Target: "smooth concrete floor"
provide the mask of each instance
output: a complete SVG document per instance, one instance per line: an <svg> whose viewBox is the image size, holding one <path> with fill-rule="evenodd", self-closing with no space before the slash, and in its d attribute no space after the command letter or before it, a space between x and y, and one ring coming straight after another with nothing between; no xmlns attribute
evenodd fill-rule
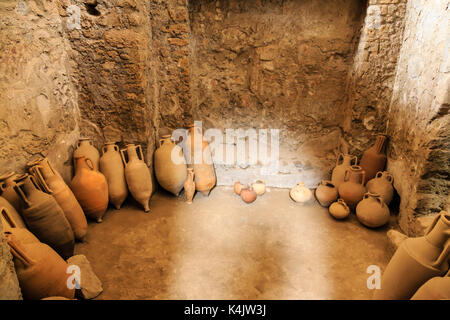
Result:
<svg viewBox="0 0 450 320"><path fill-rule="evenodd" d="M367 268L372 265L379 266L382 271L388 263L386 227L377 230L367 229L358 222L354 214L344 221L338 221L330 216L327 209L320 206L316 201L304 206L291 200L287 189L271 189L251 204L244 203L231 187L215 187L208 198L197 192L192 204L185 203L183 192L178 198L163 192L155 193L150 202L151 210L149 214L144 213L136 204L130 202L121 210L110 209L105 216L103 223L90 222L86 241L76 245L76 253L86 255L96 273L102 282L104 291L97 299L370 299L372 291L367 288Z"/></svg>

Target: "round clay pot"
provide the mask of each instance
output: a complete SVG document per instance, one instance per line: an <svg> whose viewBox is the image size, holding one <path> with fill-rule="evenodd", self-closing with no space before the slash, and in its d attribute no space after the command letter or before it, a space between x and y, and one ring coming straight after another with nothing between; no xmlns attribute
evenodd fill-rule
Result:
<svg viewBox="0 0 450 320"><path fill-rule="evenodd" d="M83 209L86 216L101 223L108 206L108 187L106 179L104 175L98 171L95 170L92 161L83 156L75 158L75 175L72 180L71 184L71 188L75 196Z"/></svg>
<svg viewBox="0 0 450 320"><path fill-rule="evenodd" d="M336 188L339 188L340 184L344 182L345 173L347 169L348 169L353 165L357 165L357 157L348 154L344 154L340 153L337 160L336 165L332 172L332 176L331 181ZM343 161L340 163L341 159Z"/></svg>
<svg viewBox="0 0 450 320"><path fill-rule="evenodd" d="M82 156L86 157L86 158L91 160L94 168L94 170L98 171L99 169L99 162L100 156L99 152L94 146L92 142L92 139L88 138L80 138L77 144L77 149L74 151L73 156L74 160ZM74 165L75 167L75 162Z"/></svg>
<svg viewBox="0 0 450 320"><path fill-rule="evenodd" d="M374 178L378 171L383 171L386 163L387 157L385 153L385 143L387 139L387 135L378 135L375 144L370 148L365 151L360 161L360 166L365 172L365 176L364 185L368 181Z"/></svg>
<svg viewBox="0 0 450 320"><path fill-rule="evenodd" d="M122 158L125 165L125 175L127 184L130 192L134 199L144 207L145 212L150 211L149 203L152 193L153 187L149 168L145 162L141 147L140 145L128 144L125 149L121 149Z"/></svg>
<svg viewBox="0 0 450 320"><path fill-rule="evenodd" d="M188 168L187 171L187 176L184 186L186 201L189 204L191 204L195 193L194 171L194 169L192 168Z"/></svg>
<svg viewBox="0 0 450 320"><path fill-rule="evenodd" d="M120 154L118 146L113 142L108 142L103 146L102 151L102 155L99 161L100 167L100 171L105 177L107 181L108 187L109 202L113 204L116 209L120 209L121 206L127 197L128 195L128 189L125 176L125 170L121 155Z"/></svg>
<svg viewBox="0 0 450 320"><path fill-rule="evenodd" d="M266 190L266 185L264 180L256 180L252 185L253 190L255 191L258 196L260 196L264 194Z"/></svg>
<svg viewBox="0 0 450 320"><path fill-rule="evenodd" d="M240 195L241 194L241 190L246 186L242 184L238 181L237 180L234 184L234 192L238 195Z"/></svg>
<svg viewBox="0 0 450 320"><path fill-rule="evenodd" d="M247 203L251 203L255 201L257 197L257 195L255 191L250 187L251 188L245 188L241 189L241 191L240 195L243 201Z"/></svg>
<svg viewBox="0 0 450 320"><path fill-rule="evenodd" d="M385 225L389 221L390 213L389 209L382 199L380 195L369 192L365 194L363 200L359 202L356 208L356 214L359 221L364 225L368 227L375 228Z"/></svg>
<svg viewBox="0 0 450 320"><path fill-rule="evenodd" d="M364 185L364 180L365 174L360 166L351 166L350 169L347 169L343 182L338 189L339 195L352 210L354 209L359 202L363 199L366 189Z"/></svg>
<svg viewBox="0 0 450 320"><path fill-rule="evenodd" d="M289 194L290 194L291 199L299 203L306 203L312 199L312 193L310 189L306 187L304 183L303 182L299 182L296 186L291 189Z"/></svg>
<svg viewBox="0 0 450 320"><path fill-rule="evenodd" d="M327 207L337 200L338 196L338 191L334 184L330 181L326 180L323 180L316 189L315 194L318 201L322 206Z"/></svg>
<svg viewBox="0 0 450 320"><path fill-rule="evenodd" d="M172 193L177 197L182 190L187 177L187 168L184 157L182 148L179 147L176 143L171 140L171 135L166 135L158 142L160 143L159 148L155 151L154 160L155 175L159 184L166 190Z"/></svg>
<svg viewBox="0 0 450 320"><path fill-rule="evenodd" d="M394 191L392 185L393 181L393 177L386 171L382 172L378 172L374 178L367 182L366 187L368 192L375 193L379 194L385 203L389 205L392 200Z"/></svg>
<svg viewBox="0 0 450 320"><path fill-rule="evenodd" d="M331 204L329 208L329 212L334 218L339 219L343 219L347 218L350 213L350 209L347 205L343 199L338 199L338 201Z"/></svg>

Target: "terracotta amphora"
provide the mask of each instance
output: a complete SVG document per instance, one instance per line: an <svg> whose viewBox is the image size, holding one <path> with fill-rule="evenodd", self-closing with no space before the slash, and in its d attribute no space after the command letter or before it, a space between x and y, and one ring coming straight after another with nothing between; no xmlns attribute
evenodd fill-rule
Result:
<svg viewBox="0 0 450 320"><path fill-rule="evenodd" d="M329 210L330 215L339 220L347 218L350 213L350 209L347 205L343 199L338 199L338 200L330 205Z"/></svg>
<svg viewBox="0 0 450 320"><path fill-rule="evenodd" d="M67 284L68 279L71 275L68 272L68 265L52 248L45 244L41 243L32 243L24 244L17 239L11 234L7 234L7 242L10 248L12 254L16 272L24 299L37 300L51 296L61 296L70 299L74 299L75 287L70 289Z"/></svg>
<svg viewBox="0 0 450 320"><path fill-rule="evenodd" d="M377 172L384 170L386 163L387 157L385 153L385 144L387 139L387 135L378 135L375 144L370 148L365 151L360 161L360 167L364 170L366 174L364 183L374 178Z"/></svg>
<svg viewBox="0 0 450 320"><path fill-rule="evenodd" d="M375 193L379 194L385 203L389 205L392 200L394 191L392 185L393 181L393 177L386 171L382 172L381 171L376 174L375 178L374 178L367 182L366 187L369 192Z"/></svg>
<svg viewBox="0 0 450 320"><path fill-rule="evenodd" d="M20 214L22 210L22 202L17 194L14 190L14 186L16 185L16 180L23 178L24 174L20 175L13 172L9 172L0 176L0 190L1 194L0 195L4 198L14 207L16 211Z"/></svg>
<svg viewBox="0 0 450 320"><path fill-rule="evenodd" d="M145 212L150 211L149 203L153 188L149 169L147 165L144 161L144 157L142 151L141 145L128 144L125 149L121 150L122 159L125 165L125 171L126 181L130 192L134 199L144 207Z"/></svg>
<svg viewBox="0 0 450 320"><path fill-rule="evenodd" d="M21 199L24 207L22 215L30 231L42 242L49 245L59 254L66 259L73 255L74 247L74 234L68 221L63 211L54 198L54 197L40 190L37 183L32 176L28 175L21 180L17 181L17 185L14 188Z"/></svg>
<svg viewBox="0 0 450 320"><path fill-rule="evenodd" d="M450 300L450 269L446 276L442 277L435 277L429 280L418 289L411 299L412 300Z"/></svg>
<svg viewBox="0 0 450 320"><path fill-rule="evenodd" d="M36 180L43 191L53 196L63 211L74 233L76 239L81 241L86 236L88 227L86 218L82 208L72 191L67 185L61 176L51 165L47 158L43 158L34 161L28 164L30 173Z"/></svg>
<svg viewBox="0 0 450 320"><path fill-rule="evenodd" d="M6 209L9 213L9 215L11 219L17 227L22 228L26 228L26 225L21 216L11 204L4 198L0 196L0 208L6 208Z"/></svg>
<svg viewBox="0 0 450 320"><path fill-rule="evenodd" d="M250 203L254 202L257 198L257 193L252 189L254 188L251 187L247 188L243 188L241 191L240 195L242 200L247 203Z"/></svg>
<svg viewBox="0 0 450 320"><path fill-rule="evenodd" d="M242 184L238 181L237 180L234 184L234 192L238 195L240 195L241 194L241 190L246 186Z"/></svg>
<svg viewBox="0 0 450 320"><path fill-rule="evenodd" d="M70 186L76 198L80 204L86 216L101 223L108 206L108 185L105 176L101 173L95 170L92 161L84 156L75 158L75 175L72 180Z"/></svg>
<svg viewBox="0 0 450 320"><path fill-rule="evenodd" d="M7 208L3 207L0 207L0 219L2 223L3 229L4 232L8 232L12 234L19 240L24 243L40 242L28 229L18 226L13 219L9 212Z"/></svg>
<svg viewBox="0 0 450 320"><path fill-rule="evenodd" d="M318 187L317 187L315 191L315 195L317 199L321 206L327 207L337 200L338 196L338 191L335 185L330 181L326 180L322 180Z"/></svg>
<svg viewBox="0 0 450 320"><path fill-rule="evenodd" d="M94 146L91 138L80 138L77 144L77 148L74 152L73 155L74 161L81 156L85 156L87 159L91 159L94 169L94 170L98 171L99 169L99 162L100 156L99 152ZM75 167L75 162L74 165Z"/></svg>
<svg viewBox="0 0 450 320"><path fill-rule="evenodd" d="M178 196L181 191L182 190L187 177L187 168L182 149L176 143L171 140L171 135L164 135L159 142L159 148L155 151L154 160L155 175L158 182L164 189Z"/></svg>
<svg viewBox="0 0 450 320"><path fill-rule="evenodd" d="M188 163L188 167L194 167L196 190L202 193L203 195L208 196L210 192L216 184L216 176L209 143L203 139L201 128L194 125L190 125L185 142L185 156Z"/></svg>
<svg viewBox="0 0 450 320"><path fill-rule="evenodd" d="M340 153L338 157L336 163L336 165L332 172L331 182L337 187L335 188L339 188L340 184L344 182L345 173L347 169L348 169L353 165L357 165L357 157L348 154L344 154Z"/></svg>
<svg viewBox="0 0 450 320"><path fill-rule="evenodd" d="M118 146L113 142L108 142L103 146L102 151L102 155L99 161L100 168L100 172L103 173L106 178L108 186L109 202L113 204L116 209L120 209L121 206L127 197L128 195L128 188L126 182L125 174L125 170L121 155Z"/></svg>
<svg viewBox="0 0 450 320"><path fill-rule="evenodd" d="M184 186L186 201L189 204L191 204L195 193L194 171L194 169L192 168L188 168L187 171L187 176Z"/></svg>
<svg viewBox="0 0 450 320"><path fill-rule="evenodd" d="M253 189L259 197L265 193L266 189L266 185L264 180L257 180L251 185Z"/></svg>
<svg viewBox="0 0 450 320"><path fill-rule="evenodd" d="M303 182L299 182L296 186L291 189L289 194L292 200L299 203L305 203L309 202L312 198L312 191L308 188L307 188Z"/></svg>
<svg viewBox="0 0 450 320"><path fill-rule="evenodd" d="M382 199L380 195L375 193L368 192L364 196L363 200L358 203L356 207L356 214L359 221L364 225L371 228L376 228L384 225L388 222L390 217L390 213L389 209Z"/></svg>
<svg viewBox="0 0 450 320"><path fill-rule="evenodd" d="M450 215L446 212L442 211L435 219L423 237L409 238L403 241L388 264L381 279L381 289L375 291L373 299L399 300L410 299L414 294L425 282L434 277L442 277L449 269L450 243Z"/></svg>
<svg viewBox="0 0 450 320"><path fill-rule="evenodd" d="M348 169L347 169L344 177L344 181L338 189L339 195L352 210L355 208L359 201L363 199L366 189L364 185L365 173L360 166L352 166Z"/></svg>

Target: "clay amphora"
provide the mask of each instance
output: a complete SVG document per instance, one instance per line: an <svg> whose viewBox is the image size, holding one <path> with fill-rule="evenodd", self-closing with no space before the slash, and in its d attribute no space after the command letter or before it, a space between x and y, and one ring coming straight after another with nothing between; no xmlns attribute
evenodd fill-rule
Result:
<svg viewBox="0 0 450 320"><path fill-rule="evenodd" d="M67 185L60 175L51 165L47 158L40 159L28 164L30 172L36 180L43 191L53 196L63 211L74 233L76 239L81 240L84 238L87 233L87 221L82 208L72 191Z"/></svg>
<svg viewBox="0 0 450 320"><path fill-rule="evenodd" d="M17 227L22 228L26 228L26 225L21 216L11 204L4 198L0 196L0 208L6 208L6 209L9 213L10 218L14 223Z"/></svg>
<svg viewBox="0 0 450 320"><path fill-rule="evenodd" d="M118 146L113 142L109 142L104 145L102 149L102 155L99 161L100 170L106 178L108 186L109 201L114 205L116 209L120 209L121 206L127 197L128 195L128 188L126 182L124 165L120 154Z"/></svg>
<svg viewBox="0 0 450 320"><path fill-rule="evenodd" d="M264 180L258 180L252 184L252 187L254 191L255 191L258 196L260 196L264 194L266 190L266 185Z"/></svg>
<svg viewBox="0 0 450 320"><path fill-rule="evenodd" d="M24 244L17 239L11 234L7 234L7 240L13 259L22 294L25 299L36 300L51 296L62 296L70 299L74 299L75 288L69 289L67 283L70 274L67 273L68 265L54 250L47 245L42 243L32 243Z"/></svg>
<svg viewBox="0 0 450 320"><path fill-rule="evenodd" d="M171 140L171 135L164 135L159 142L159 148L155 151L154 160L155 175L160 185L166 190L178 196L182 189L187 177L187 168L182 149Z"/></svg>
<svg viewBox="0 0 450 320"><path fill-rule="evenodd" d="M27 243L40 242L30 231L25 228L20 227L16 224L7 208L3 207L0 207L0 219L2 223L4 233L7 232L12 234L19 240L23 243Z"/></svg>
<svg viewBox="0 0 450 320"><path fill-rule="evenodd" d="M347 169L344 177L344 181L338 189L339 195L352 210L355 208L359 201L363 199L366 189L364 185L365 174L360 166L352 166L348 169Z"/></svg>
<svg viewBox="0 0 450 320"><path fill-rule="evenodd" d="M389 209L382 199L379 194L367 192L364 196L363 200L358 203L356 209L356 214L359 221L364 225L368 227L374 228L379 227L389 222L390 213Z"/></svg>
<svg viewBox="0 0 450 320"><path fill-rule="evenodd" d="M105 176L101 173L95 170L92 161L84 156L75 158L75 175L72 180L70 186L74 194L81 206L86 216L101 223L108 206L108 185Z"/></svg>
<svg viewBox="0 0 450 320"><path fill-rule="evenodd" d="M336 187L335 186L332 182L327 180L323 180L319 185L315 191L315 195L318 201L322 206L327 207L337 200L338 196L338 192Z"/></svg>
<svg viewBox="0 0 450 320"><path fill-rule="evenodd" d="M14 190L14 186L16 185L16 180L23 178L23 175L19 175L14 172L9 172L0 176L0 186L1 196L7 200L14 208L20 214L22 210L22 202L17 194Z"/></svg>
<svg viewBox="0 0 450 320"><path fill-rule="evenodd" d="M312 193L310 189L306 187L304 183L300 181L297 185L290 190L290 196L295 202L304 203L310 201L312 197Z"/></svg>
<svg viewBox="0 0 450 320"><path fill-rule="evenodd" d="M187 171L187 176L184 186L186 201L189 204L191 204L195 193L194 171L194 169L192 168L188 168Z"/></svg>
<svg viewBox="0 0 450 320"><path fill-rule="evenodd" d="M374 178L377 172L384 170L387 158L385 152L385 144L387 137L386 135L378 135L375 144L370 148L365 151L360 161L360 167L364 170L366 174L364 183Z"/></svg>
<svg viewBox="0 0 450 320"><path fill-rule="evenodd" d="M257 197L257 193L254 191L252 187L248 188L243 188L241 191L240 195L243 201L247 203L251 203L255 201Z"/></svg>
<svg viewBox="0 0 450 320"><path fill-rule="evenodd" d="M344 181L344 178L346 170L350 168L353 165L357 165L357 157L348 154L344 154L340 153L338 157L336 163L336 165L332 172L331 182L338 188ZM340 164L340 162L342 158L342 162Z"/></svg>
<svg viewBox="0 0 450 320"><path fill-rule="evenodd" d="M242 184L238 181L237 180L234 184L234 192L238 195L240 195L241 194L241 190L246 186Z"/></svg>
<svg viewBox="0 0 450 320"><path fill-rule="evenodd" d="M50 246L65 259L69 258L73 255L74 245L74 234L66 217L63 211L54 198L50 195L45 193L38 188L38 185L33 176L27 175L21 180L17 181L17 185L13 187L23 202L24 206L22 215L30 231L42 242Z"/></svg>
<svg viewBox="0 0 450 320"><path fill-rule="evenodd" d="M435 277L429 280L418 289L411 299L412 300L450 300L450 269L446 276L442 277Z"/></svg>
<svg viewBox="0 0 450 320"><path fill-rule="evenodd" d="M414 294L425 282L434 277L439 277L444 275L449 269L450 243L450 215L443 210L434 220L423 237L409 238L403 241L395 253L385 270L381 280L381 289L375 290L374 299L385 299L389 300L396 299L410 299Z"/></svg>
<svg viewBox="0 0 450 320"><path fill-rule="evenodd" d="M128 144L126 148L121 150L122 159L125 165L125 171L126 181L130 192L134 199L144 207L145 212L149 212L149 202L152 192L152 183L149 169L144 160L141 145Z"/></svg>
<svg viewBox="0 0 450 320"><path fill-rule="evenodd" d="M337 219L343 219L347 218L350 212L350 208L347 205L343 199L338 199L338 200L330 205L329 210L330 215Z"/></svg>
<svg viewBox="0 0 450 320"><path fill-rule="evenodd" d="M80 138L77 144L77 149L74 151L73 155L74 161L76 160L75 159L81 156L85 156L87 159L91 159L94 169L94 170L98 171L99 169L99 160L100 156L99 152L94 146L92 142L92 139L88 138Z"/></svg>
<svg viewBox="0 0 450 320"><path fill-rule="evenodd" d="M194 167L196 190L207 196L216 184L216 176L211 153L209 143L203 139L201 128L190 125L188 133L185 143L185 149L186 153L185 156L188 162L188 167Z"/></svg>
<svg viewBox="0 0 450 320"><path fill-rule="evenodd" d="M375 193L379 194L385 203L389 205L392 200L393 196L393 188L392 184L393 182L393 178L387 171L381 172L381 171L376 174L375 178L374 178L367 182L366 187L368 192Z"/></svg>

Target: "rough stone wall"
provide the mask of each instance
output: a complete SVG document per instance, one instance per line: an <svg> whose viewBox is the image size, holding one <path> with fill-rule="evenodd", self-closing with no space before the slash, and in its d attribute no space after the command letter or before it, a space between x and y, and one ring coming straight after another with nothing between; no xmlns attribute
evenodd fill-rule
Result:
<svg viewBox="0 0 450 320"><path fill-rule="evenodd" d="M386 133L387 113L392 95L398 56L402 44L404 25L404 19L406 7L406 0L369 0L364 23L360 33L360 37L351 71L347 80L347 89L348 97L345 110L346 118L344 126L344 133L343 150L359 157L365 150L374 143L377 133Z"/></svg>
<svg viewBox="0 0 450 320"><path fill-rule="evenodd" d="M0 165L1 171L15 170L19 172L24 171L24 164L34 156L40 154L48 156L57 169L66 179L70 179L71 171L70 161L72 146L79 136L78 119L77 94L70 81L70 62L66 51L68 44L63 33L62 22L55 3L51 1L12 1L0 1Z"/></svg>
<svg viewBox="0 0 450 320"><path fill-rule="evenodd" d="M225 0L215 1L202 0L190 2L192 65L192 114L195 120L202 120L204 128L280 129L280 158L279 169L266 171L266 176L258 165L243 169L231 166L217 167L218 184L229 184L238 179L248 182L257 178L264 178L269 186L291 187L301 180L313 188L322 178L327 178L335 162L342 133L341 126L344 120L344 113L339 112L345 100L345 81L352 61L354 46L362 21L365 3L358 0L315 0L301 1L293 0L247 1Z"/></svg>
<svg viewBox="0 0 450 320"><path fill-rule="evenodd" d="M392 100L389 109L387 131L391 138L388 153L388 169L394 176L394 185L401 196L399 223L403 231L411 235L423 234L423 228L432 217L428 214L436 213L443 209L448 209L450 180L450 118L449 111L450 99L449 95L450 81L449 39L448 24L450 20L449 1L437 0L409 0L407 6L405 33L399 59Z"/></svg>
<svg viewBox="0 0 450 320"><path fill-rule="evenodd" d="M82 121L80 126L82 134L94 138L96 147L100 148L106 140L112 140L124 143L138 143L143 146L147 162L151 164L154 147L154 126L153 87L150 66L150 28L146 3L141 1L127 0L101 1L60 0L60 13L65 21L71 21L73 14L70 10L71 6L79 7L80 17L80 27L76 28L65 25L65 31L69 37L72 49L70 55L76 66L76 71L73 75L73 80L79 93L79 104Z"/></svg>

